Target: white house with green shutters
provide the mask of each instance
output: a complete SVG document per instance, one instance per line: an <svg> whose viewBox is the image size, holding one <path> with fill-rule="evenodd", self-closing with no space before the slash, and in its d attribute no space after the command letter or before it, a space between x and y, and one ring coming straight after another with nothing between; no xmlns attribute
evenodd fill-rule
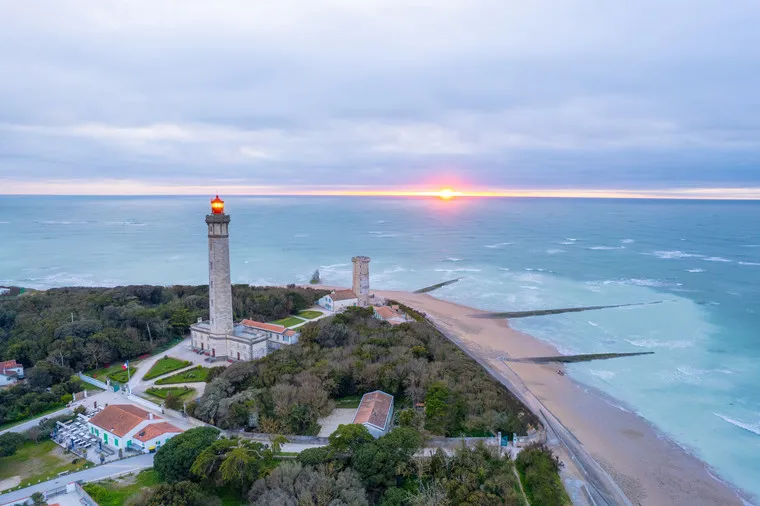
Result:
<svg viewBox="0 0 760 506"><path fill-rule="evenodd" d="M136 406L128 404L119 404L115 405L109 405L88 420L88 428L90 433L98 437L104 444L116 449L131 449L144 452L156 449L173 437L183 431L154 414Z"/></svg>

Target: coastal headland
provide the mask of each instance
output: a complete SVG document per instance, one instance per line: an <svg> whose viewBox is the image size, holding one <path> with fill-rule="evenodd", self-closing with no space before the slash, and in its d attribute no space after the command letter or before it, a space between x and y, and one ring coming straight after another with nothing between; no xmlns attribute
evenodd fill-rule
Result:
<svg viewBox="0 0 760 506"><path fill-rule="evenodd" d="M505 356L513 359L559 355L558 350L548 343L510 328L507 320L478 317L486 312L432 297L428 294L396 291L374 291L378 297L399 302L421 313L445 335L488 369L490 373L514 392L549 425L549 442L560 448L565 445L569 472L586 481L614 503L627 503L616 492L622 492L631 504L647 506L743 505L742 500L730 486L715 478L705 463L689 453L636 414L620 407L602 393L577 383L564 374L564 364L505 361ZM578 461L584 454L591 457L591 462ZM600 466L605 473L594 473L594 466ZM626 360L646 360L646 357L633 357ZM558 437L564 445L558 445L552 436ZM605 475L615 481L605 483Z"/></svg>

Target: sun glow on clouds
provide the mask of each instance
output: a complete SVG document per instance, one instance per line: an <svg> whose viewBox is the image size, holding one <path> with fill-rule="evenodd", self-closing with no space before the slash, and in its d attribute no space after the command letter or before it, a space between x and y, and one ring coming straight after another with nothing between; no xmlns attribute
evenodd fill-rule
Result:
<svg viewBox="0 0 760 506"><path fill-rule="evenodd" d="M425 197L449 200L456 198L497 198L520 197L577 198L691 199L708 200L760 200L760 188L697 188L638 190L616 189L514 189L476 188L457 190L448 187L437 189L421 187L405 188L354 186L294 186L242 185L229 182L209 185L179 185L167 183L150 184L143 181L129 180L56 180L32 181L0 179L0 195L210 195L214 194L262 196L322 196L387 197Z"/></svg>

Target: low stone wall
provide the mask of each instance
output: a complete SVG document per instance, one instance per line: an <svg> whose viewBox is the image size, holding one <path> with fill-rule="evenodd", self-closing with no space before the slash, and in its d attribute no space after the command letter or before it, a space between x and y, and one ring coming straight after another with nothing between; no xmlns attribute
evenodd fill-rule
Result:
<svg viewBox="0 0 760 506"><path fill-rule="evenodd" d="M81 380L92 385L105 390L112 390L112 387L103 382L90 377L80 372L78 375Z"/></svg>

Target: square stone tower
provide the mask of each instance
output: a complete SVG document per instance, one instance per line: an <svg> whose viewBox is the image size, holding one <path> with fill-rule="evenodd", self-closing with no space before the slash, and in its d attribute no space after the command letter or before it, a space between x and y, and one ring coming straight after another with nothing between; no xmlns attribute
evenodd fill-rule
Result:
<svg viewBox="0 0 760 506"><path fill-rule="evenodd" d="M370 258L365 256L357 256L352 258L353 266L353 279L352 290L358 298L359 307L365 307L369 306L370 285L369 282L369 268Z"/></svg>
<svg viewBox="0 0 760 506"><path fill-rule="evenodd" d="M217 196L211 201L212 209L211 214L207 215L205 220L208 226L209 264L209 297L210 331L211 337L225 337L233 332L233 313L232 306L228 226L230 222L230 216L224 213L224 202Z"/></svg>

